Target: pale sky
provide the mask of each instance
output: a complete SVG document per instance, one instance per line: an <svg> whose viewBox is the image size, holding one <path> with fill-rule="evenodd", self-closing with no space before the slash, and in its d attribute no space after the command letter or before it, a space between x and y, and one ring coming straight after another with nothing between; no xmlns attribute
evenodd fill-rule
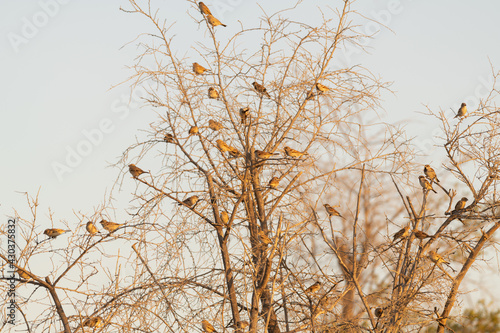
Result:
<svg viewBox="0 0 500 333"><path fill-rule="evenodd" d="M23 192L35 195L40 187L40 231L48 226L48 207L54 212L55 219L74 220L73 211L89 211L100 203L118 176L119 169L109 167L155 117L147 108L141 108L133 97L129 106L130 89L127 83L110 90L131 75L129 68L138 52L135 42L125 46L139 34L151 28L143 17L122 12L119 7L130 8L125 0L95 1L58 0L23 1L5 0L0 3L0 74L0 108L4 116L0 126L2 160L1 167L0 217L6 222L16 208L21 213L27 213ZM435 162L440 151L432 149L432 135L438 123L420 113L425 111L424 103L436 110L456 110L463 100L473 109L475 98L486 91L485 84L491 75L490 63L500 69L500 1L493 1L368 0L355 3L355 8L366 17L384 22L387 28L366 23L360 29L369 32L381 29L368 44L370 54L346 53L346 64L361 64L387 81L392 81L393 95L385 95L382 104L387 123L404 122L410 136L417 136L417 145L423 154L429 154ZM204 33L201 28L183 29L194 24L188 14L197 15L192 5L180 0L152 1L160 10L160 15L172 23L176 22L179 32L175 41L184 54L191 47L190 42ZM237 0L204 1L228 27L239 26L238 20L256 24L261 12L255 1ZM317 7L338 6L344 1L306 0L292 15L298 19L309 20L319 13ZM260 2L268 14L293 2L281 0ZM72 169L58 177L53 168L58 163ZM68 160L68 152L80 149L88 155ZM127 198L134 188L125 186L123 198ZM102 138L94 132L101 125ZM126 208L128 200L119 205ZM89 134L94 142L89 144Z"/></svg>

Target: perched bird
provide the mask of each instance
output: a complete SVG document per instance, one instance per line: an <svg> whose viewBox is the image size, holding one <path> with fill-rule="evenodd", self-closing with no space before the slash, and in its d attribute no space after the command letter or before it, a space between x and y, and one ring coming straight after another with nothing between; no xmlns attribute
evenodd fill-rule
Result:
<svg viewBox="0 0 500 333"><path fill-rule="evenodd" d="M103 326L103 321L101 317L99 316L95 316L97 317L90 317L85 320L83 324L84 327L98 328Z"/></svg>
<svg viewBox="0 0 500 333"><path fill-rule="evenodd" d="M213 27L221 25L224 27L228 26L222 23L216 18L212 15L211 14L207 14L206 17L208 21Z"/></svg>
<svg viewBox="0 0 500 333"><path fill-rule="evenodd" d="M435 263L439 265L441 263L445 263L443 264L449 265L450 263L445 260L444 259L441 255L437 254L436 252L431 250L428 254L428 258Z"/></svg>
<svg viewBox="0 0 500 333"><path fill-rule="evenodd" d="M223 127L223 125L219 122L216 121L212 119L210 119L209 122L209 128L213 130L214 131L218 131L222 129Z"/></svg>
<svg viewBox="0 0 500 333"><path fill-rule="evenodd" d="M338 216L343 218L341 214L334 208L328 204L324 204L324 206L327 212L330 217L333 216Z"/></svg>
<svg viewBox="0 0 500 333"><path fill-rule="evenodd" d="M458 111L455 117L455 118L460 117L462 117L466 116L467 110L466 103L462 103L461 106Z"/></svg>
<svg viewBox="0 0 500 333"><path fill-rule="evenodd" d="M124 224L121 224L104 220L101 220L100 223L104 229L108 231L108 232L112 232L116 230L121 226Z"/></svg>
<svg viewBox="0 0 500 333"><path fill-rule="evenodd" d="M426 238L430 238L432 236L430 236L426 233L422 231L418 230L417 229L414 233L414 234L416 238L421 240Z"/></svg>
<svg viewBox="0 0 500 333"><path fill-rule="evenodd" d="M45 235L49 236L49 238L55 238L60 235L67 232L69 232L72 230L66 230L54 228L50 229L46 229L44 232Z"/></svg>
<svg viewBox="0 0 500 333"><path fill-rule="evenodd" d="M30 280L32 279L30 275L27 272L22 269L18 269L20 268L16 269L16 272L20 278L22 278L26 280Z"/></svg>
<svg viewBox="0 0 500 333"><path fill-rule="evenodd" d="M187 198L183 201L181 202L191 208L197 203L199 199L198 196L194 195ZM180 202L178 205L182 205Z"/></svg>
<svg viewBox="0 0 500 333"><path fill-rule="evenodd" d="M196 62L194 62L192 66L193 72L198 75L200 75L209 70L200 65Z"/></svg>
<svg viewBox="0 0 500 333"><path fill-rule="evenodd" d="M211 11L209 9L203 2L199 2L199 8L201 13L205 15L212 15Z"/></svg>
<svg viewBox="0 0 500 333"><path fill-rule="evenodd" d="M260 159L267 159L274 155L278 155L277 153L273 153L259 150L255 150L255 155Z"/></svg>
<svg viewBox="0 0 500 333"><path fill-rule="evenodd" d="M263 243L267 245L272 243L272 241L267 234L267 233L262 230L259 230L258 233L259 237L262 242Z"/></svg>
<svg viewBox="0 0 500 333"><path fill-rule="evenodd" d="M192 126L189 130L189 135L195 135L199 133L199 130L197 126Z"/></svg>
<svg viewBox="0 0 500 333"><path fill-rule="evenodd" d="M379 307L377 307L374 312L375 316L378 318L380 318L381 317L383 313L383 309Z"/></svg>
<svg viewBox="0 0 500 333"><path fill-rule="evenodd" d="M400 238L402 239L408 237L409 233L410 226L408 224L407 226L401 229L397 232L395 233L393 237L393 241Z"/></svg>
<svg viewBox="0 0 500 333"><path fill-rule="evenodd" d="M425 165L424 168L424 173L427 177L429 180L439 182L439 179L438 179L434 170L430 165Z"/></svg>
<svg viewBox="0 0 500 333"><path fill-rule="evenodd" d="M243 155L237 148L230 146L228 151L232 158L236 158L243 157Z"/></svg>
<svg viewBox="0 0 500 333"><path fill-rule="evenodd" d="M306 293L315 293L320 289L322 285L321 282L318 281L316 282L305 290Z"/></svg>
<svg viewBox="0 0 500 333"><path fill-rule="evenodd" d="M468 200L466 197L463 197L456 203L455 208L453 212L458 212L463 209L464 209Z"/></svg>
<svg viewBox="0 0 500 333"><path fill-rule="evenodd" d="M92 235L94 235L99 232L98 230L93 223L94 222L88 221L90 222L87 222L86 226L86 230Z"/></svg>
<svg viewBox="0 0 500 333"><path fill-rule="evenodd" d="M205 332L209 333L216 332L216 331L212 324L206 320L203 320L202 323L202 327Z"/></svg>
<svg viewBox="0 0 500 333"><path fill-rule="evenodd" d="M217 146L222 153L226 152L227 151L231 150L231 147L224 142L223 140L219 139L217 141L216 139Z"/></svg>
<svg viewBox="0 0 500 333"><path fill-rule="evenodd" d="M307 153L298 151L293 149L286 146L285 145L284 150L287 156L292 157L300 157L304 155L307 155Z"/></svg>
<svg viewBox="0 0 500 333"><path fill-rule="evenodd" d="M320 93L324 93L325 92L330 91L330 88L329 88L324 85L320 83L316 83L316 88Z"/></svg>
<svg viewBox="0 0 500 333"><path fill-rule="evenodd" d="M134 164L130 164L128 165L129 169L129 172L132 174L133 178L137 178L144 173L148 173L147 172L141 169L135 165Z"/></svg>
<svg viewBox="0 0 500 333"><path fill-rule="evenodd" d="M271 98L266 88L262 85L256 82L253 82L252 84L255 90L259 93L264 95L269 98Z"/></svg>
<svg viewBox="0 0 500 333"><path fill-rule="evenodd" d="M280 180L278 177L274 176L275 177L272 177L268 184L269 188L274 189L275 189L279 186Z"/></svg>
<svg viewBox="0 0 500 333"><path fill-rule="evenodd" d="M169 133L167 133L166 135L165 133L164 140L165 142L170 143L175 143L175 141L173 135Z"/></svg>
<svg viewBox="0 0 500 333"><path fill-rule="evenodd" d="M421 175L420 177L419 175L419 180L420 184L424 190L431 190L435 193L437 193L432 187L431 183L429 183L429 181L425 178L426 177Z"/></svg>
<svg viewBox="0 0 500 333"><path fill-rule="evenodd" d="M208 91L208 95L210 99L217 99L219 98L219 94L217 90L215 88L211 87L209 87Z"/></svg>
<svg viewBox="0 0 500 333"><path fill-rule="evenodd" d="M222 220L223 224L227 224L229 220L229 216L227 212L226 211L222 211L220 214L221 222Z"/></svg>
<svg viewBox="0 0 500 333"><path fill-rule="evenodd" d="M240 108L239 113L239 114L241 118L241 124L245 124L246 122L246 120L249 115L250 108L248 107L244 107L246 108Z"/></svg>

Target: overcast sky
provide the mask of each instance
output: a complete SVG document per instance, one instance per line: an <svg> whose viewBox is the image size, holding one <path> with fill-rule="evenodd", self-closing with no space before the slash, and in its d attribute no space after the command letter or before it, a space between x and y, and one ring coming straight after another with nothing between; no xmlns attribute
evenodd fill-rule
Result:
<svg viewBox="0 0 500 333"><path fill-rule="evenodd" d="M73 211L88 211L97 206L109 191L119 173L118 169L109 167L134 140L135 136L155 118L153 114L136 102L127 83L112 89L131 75L129 68L138 52L134 43L128 44L140 33L152 29L144 18L122 12L119 7L130 8L125 0L95 1L57 0L23 1L5 0L0 3L1 38L0 43L0 107L2 114L0 145L3 159L1 174L0 211L4 220L13 215L13 209L26 213L24 191L34 196L40 189L40 231L50 224L47 219L49 206L57 219L71 220ZM437 124L423 114L426 104L436 110L456 110L463 100L472 108L478 97L485 93L491 76L490 63L498 69L500 65L500 1L365 0L354 5L365 17L383 22L387 28L371 23L359 28L369 33L375 33L374 39L366 42L371 51L368 55L350 51L345 52L346 64L361 64L387 81L392 81L395 95L385 94L382 104L386 122L405 122L410 136L417 136L416 144L423 154L429 154L436 160L432 137ZM257 24L261 11L254 1L232 0L206 1L215 15L230 27L238 25L238 20ZM194 24L187 12L194 16L196 12L190 3L179 0L152 1L160 10L160 15L180 27ZM343 1L307 0L292 15L299 19L312 20L318 13L318 7L339 5ZM204 30L196 27L192 29L180 29L186 35L179 35L176 41L181 49L188 49L192 40L200 37ZM261 1L261 5L269 14L292 1ZM132 188L124 196L128 196Z"/></svg>

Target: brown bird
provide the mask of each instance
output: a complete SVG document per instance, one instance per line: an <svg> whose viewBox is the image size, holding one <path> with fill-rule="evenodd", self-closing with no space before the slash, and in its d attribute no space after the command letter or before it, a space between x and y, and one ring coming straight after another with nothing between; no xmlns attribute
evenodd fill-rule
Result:
<svg viewBox="0 0 500 333"><path fill-rule="evenodd" d="M439 182L439 179L438 179L434 170L430 165L425 165L424 168L424 172L428 179L431 180L431 184L433 180L434 181Z"/></svg>
<svg viewBox="0 0 500 333"><path fill-rule="evenodd" d="M212 15L211 14L207 14L206 17L208 21L213 27L221 25L224 27L228 26L222 23L216 18Z"/></svg>
<svg viewBox="0 0 500 333"><path fill-rule="evenodd" d="M167 133L166 135L165 133L164 140L165 142L170 143L175 143L175 141L173 135L169 133Z"/></svg>
<svg viewBox="0 0 500 333"><path fill-rule="evenodd" d="M206 320L203 320L202 323L202 327L205 332L209 333L216 332L216 331L212 324Z"/></svg>
<svg viewBox="0 0 500 333"><path fill-rule="evenodd" d="M188 132L190 136L193 135L195 135L199 133L199 130L197 126L192 126L189 130L189 132Z"/></svg>
<svg viewBox="0 0 500 333"><path fill-rule="evenodd" d="M217 141L216 139L217 146L222 153L226 152L231 150L231 147L224 142L223 140L219 139Z"/></svg>
<svg viewBox="0 0 500 333"><path fill-rule="evenodd" d="M220 214L221 222L222 220L223 224L227 224L229 220L229 216L227 212L226 211L222 211Z"/></svg>
<svg viewBox="0 0 500 333"><path fill-rule="evenodd" d="M219 95L218 91L214 88L213 87L209 87L208 91L208 95L210 99L219 99Z"/></svg>
<svg viewBox="0 0 500 333"><path fill-rule="evenodd" d="M307 153L298 151L294 149L290 148L286 146L285 145L284 150L287 156L292 157L300 157L304 155L307 155Z"/></svg>
<svg viewBox="0 0 500 333"><path fill-rule="evenodd" d="M97 317L90 317L85 320L83 324L84 327L98 328L103 326L103 321L101 317L99 316L95 316Z"/></svg>
<svg viewBox="0 0 500 333"><path fill-rule="evenodd" d="M274 176L269 182L268 184L269 188L274 189L275 189L279 186L280 180L278 177Z"/></svg>
<svg viewBox="0 0 500 333"><path fill-rule="evenodd" d="M274 155L278 155L277 153L273 153L259 150L255 150L255 155L260 159L267 159Z"/></svg>
<svg viewBox="0 0 500 333"><path fill-rule="evenodd" d="M245 124L246 122L246 120L249 115L250 108L248 107L244 107L246 108L240 108L239 112L241 119L241 124Z"/></svg>
<svg viewBox="0 0 500 333"><path fill-rule="evenodd" d="M135 165L134 164L130 164L128 165L129 169L129 172L132 174L133 178L137 178L144 173L148 173L147 172L141 169Z"/></svg>
<svg viewBox="0 0 500 333"><path fill-rule="evenodd" d="M435 263L439 265L441 263L445 263L443 264L449 265L450 263L445 260L444 259L441 255L437 254L436 252L431 250L428 254L428 258Z"/></svg>
<svg viewBox="0 0 500 333"><path fill-rule="evenodd" d="M325 92L330 91L330 88L329 88L324 85L320 83L316 83L316 88L320 93L324 93Z"/></svg>
<svg viewBox="0 0 500 333"><path fill-rule="evenodd" d="M266 88L262 85L256 82L253 82L252 84L255 90L259 93L266 96L266 97L271 98Z"/></svg>
<svg viewBox="0 0 500 333"><path fill-rule="evenodd" d="M194 62L192 66L193 72L198 75L204 74L204 72L209 71L209 70L200 65L196 62Z"/></svg>
<svg viewBox="0 0 500 333"><path fill-rule="evenodd" d="M456 203L455 208L453 212L458 212L463 209L464 209L468 200L466 197L463 197Z"/></svg>
<svg viewBox="0 0 500 333"><path fill-rule="evenodd" d="M430 238L432 236L430 236L426 233L422 231L418 230L417 229L414 233L414 234L416 238L421 240L426 238Z"/></svg>
<svg viewBox="0 0 500 333"><path fill-rule="evenodd" d="M201 13L205 15L212 15L211 11L209 9L203 2L199 2L199 8Z"/></svg>
<svg viewBox="0 0 500 333"><path fill-rule="evenodd" d="M419 180L420 184L425 191L430 190L431 190L435 193L437 193L432 187L431 183L429 183L429 181L425 178L426 177L421 175L420 177L419 175Z"/></svg>
<svg viewBox="0 0 500 333"><path fill-rule="evenodd" d="M25 270L18 268L17 267L16 272L20 278L22 278L26 280L31 280L32 278Z"/></svg>
<svg viewBox="0 0 500 333"><path fill-rule="evenodd" d="M94 235L99 232L98 230L93 223L94 222L88 221L90 222L87 222L86 226L86 230L92 235Z"/></svg>
<svg viewBox="0 0 500 333"><path fill-rule="evenodd" d="M46 229L44 232L44 234L48 236L50 238L55 238L60 235L67 232L71 232L71 230L66 230L54 228L50 229Z"/></svg>
<svg viewBox="0 0 500 333"><path fill-rule="evenodd" d="M324 204L324 206L327 212L330 217L333 216L338 216L343 218L341 214L334 208L328 204Z"/></svg>
<svg viewBox="0 0 500 333"><path fill-rule="evenodd" d="M465 117L467 113L467 110L466 103L462 103L461 106L458 111L455 117L455 118L459 117L462 118L460 117Z"/></svg>
<svg viewBox="0 0 500 333"><path fill-rule="evenodd" d="M272 243L272 241L267 234L267 233L262 230L259 230L258 233L260 240L266 245L268 245Z"/></svg>
<svg viewBox="0 0 500 333"><path fill-rule="evenodd" d="M121 226L124 224L121 224L104 220L101 220L100 223L104 229L111 233L112 232L116 230Z"/></svg>
<svg viewBox="0 0 500 333"><path fill-rule="evenodd" d="M377 307L374 312L375 316L378 318L380 318L381 317L383 313L383 309L379 307Z"/></svg>
<svg viewBox="0 0 500 333"><path fill-rule="evenodd" d="M214 131L218 131L222 129L223 127L223 125L219 122L216 121L212 119L210 119L209 122L209 128L213 130Z"/></svg>
<svg viewBox="0 0 500 333"><path fill-rule="evenodd" d="M230 146L228 151L232 158L236 158L243 157L243 155L237 148Z"/></svg>
<svg viewBox="0 0 500 333"><path fill-rule="evenodd" d="M322 285L321 282L318 281L316 282L305 290L306 293L315 293L320 289Z"/></svg>
<svg viewBox="0 0 500 333"><path fill-rule="evenodd" d="M191 208L197 203L199 199L198 196L194 195L192 196L191 196L182 201L182 203L186 205ZM178 205L182 205L180 202Z"/></svg>
<svg viewBox="0 0 500 333"><path fill-rule="evenodd" d="M410 226L408 224L407 226L401 229L397 232L395 233L393 237L393 241L400 238L402 239L408 237L409 233Z"/></svg>

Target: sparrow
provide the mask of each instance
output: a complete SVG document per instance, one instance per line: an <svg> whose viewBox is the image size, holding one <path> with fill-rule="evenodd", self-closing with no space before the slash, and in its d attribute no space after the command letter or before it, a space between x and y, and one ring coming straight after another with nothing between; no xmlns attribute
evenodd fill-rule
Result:
<svg viewBox="0 0 500 333"><path fill-rule="evenodd" d="M243 157L243 155L237 148L230 146L228 151L232 158L236 158Z"/></svg>
<svg viewBox="0 0 500 333"><path fill-rule="evenodd" d="M462 197L456 204L455 207L454 212L458 212L463 209L464 209L468 200L466 197Z"/></svg>
<svg viewBox="0 0 500 333"><path fill-rule="evenodd" d="M175 142L174 138L172 134L167 133L166 135L165 133L164 140L165 142L170 143L175 143Z"/></svg>
<svg viewBox="0 0 500 333"><path fill-rule="evenodd" d="M87 222L86 226L86 230L92 235L94 235L99 232L98 230L93 223L94 222L88 221L90 222Z"/></svg>
<svg viewBox="0 0 500 333"><path fill-rule="evenodd" d="M379 307L377 307L374 312L375 316L378 318L380 318L381 317L383 313L383 309Z"/></svg>
<svg viewBox="0 0 500 333"><path fill-rule="evenodd" d="M404 238L408 237L409 233L410 226L408 224L407 226L401 229L397 232L395 233L393 237L393 241L400 238Z"/></svg>
<svg viewBox="0 0 500 333"><path fill-rule="evenodd" d="M458 111L455 117L455 118L460 117L465 117L465 116L467 112L467 110L466 103L462 103L461 106Z"/></svg>
<svg viewBox="0 0 500 333"><path fill-rule="evenodd" d="M211 119L209 121L209 128L213 130L214 131L218 131L222 129L223 127L221 123Z"/></svg>
<svg viewBox="0 0 500 333"><path fill-rule="evenodd" d="M278 177L274 176L269 182L268 184L269 188L274 189L275 189L279 186L280 180Z"/></svg>
<svg viewBox="0 0 500 333"><path fill-rule="evenodd" d="M192 66L193 72L198 75L200 75L209 70L200 65L196 62L194 62Z"/></svg>
<svg viewBox="0 0 500 333"><path fill-rule="evenodd" d="M209 333L216 332L216 331L211 323L206 320L203 320L202 323L202 327L205 332Z"/></svg>
<svg viewBox="0 0 500 333"><path fill-rule="evenodd" d="M128 165L129 169L129 172L132 174L133 178L137 178L144 173L147 173L135 165L134 164L130 164Z"/></svg>
<svg viewBox="0 0 500 333"><path fill-rule="evenodd" d="M197 126L192 126L189 130L189 135L194 135L199 133L199 130Z"/></svg>
<svg viewBox="0 0 500 333"><path fill-rule="evenodd" d="M199 8L201 13L205 15L212 15L211 11L209 9L203 2L199 2Z"/></svg>
<svg viewBox="0 0 500 333"><path fill-rule="evenodd" d="M46 229L44 232L45 235L49 236L49 238L55 238L60 235L67 232L71 232L71 230L66 230L54 228L52 229Z"/></svg>
<svg viewBox="0 0 500 333"><path fill-rule="evenodd" d="M222 23L216 18L211 14L207 14L206 18L207 18L208 21L213 27L221 25L224 27L228 26Z"/></svg>
<svg viewBox="0 0 500 333"><path fill-rule="evenodd" d="M419 180L420 184L425 191L430 190L431 190L435 193L437 193L432 187L431 183L429 183L427 179L423 175L419 176Z"/></svg>
<svg viewBox="0 0 500 333"><path fill-rule="evenodd" d="M101 317L99 316L95 316L97 317L90 317L85 320L83 324L84 327L87 327L98 328L103 326L103 321Z"/></svg>
<svg viewBox="0 0 500 333"><path fill-rule="evenodd" d="M305 290L306 293L316 293L321 287L322 283L318 281L316 282Z"/></svg>
<svg viewBox="0 0 500 333"><path fill-rule="evenodd" d="M330 91L330 88L329 88L324 85L320 83L316 83L316 88L320 93L324 93L325 92Z"/></svg>
<svg viewBox="0 0 500 333"><path fill-rule="evenodd" d="M285 145L284 150L287 156L292 157L300 157L304 155L307 155L307 153L298 151L293 149L286 146Z"/></svg>
<svg viewBox="0 0 500 333"><path fill-rule="evenodd" d="M194 195L187 198L183 201L181 202L191 208L197 203L199 199L198 196ZM178 205L182 205L180 202Z"/></svg>
<svg viewBox="0 0 500 333"><path fill-rule="evenodd" d="M22 278L26 280L30 280L32 279L30 275L27 272L22 269L18 269L20 268L16 269L16 272L20 278Z"/></svg>
<svg viewBox="0 0 500 333"><path fill-rule="evenodd" d="M269 158L274 155L278 155L277 153L273 153L259 150L255 150L255 155L260 159L265 159Z"/></svg>
<svg viewBox="0 0 500 333"><path fill-rule="evenodd" d="M222 220L223 224L227 224L229 220L229 216L227 212L226 211L222 211L220 214L221 222Z"/></svg>
<svg viewBox="0 0 500 333"><path fill-rule="evenodd" d="M258 233L260 240L266 245L271 244L272 242L272 241L267 234L263 230L259 230Z"/></svg>
<svg viewBox="0 0 500 333"><path fill-rule="evenodd" d="M441 263L445 263L443 264L449 265L450 263L444 260L444 258L440 255L436 253L437 252L431 250L428 254L428 258L435 263L439 265Z"/></svg>
<svg viewBox="0 0 500 333"><path fill-rule="evenodd" d="M216 139L217 146L222 153L226 152L227 151L231 150L231 147L224 142L223 140L219 139L217 141Z"/></svg>
<svg viewBox="0 0 500 333"><path fill-rule="evenodd" d="M249 115L250 108L248 107L244 107L246 108L240 108L239 113L239 114L241 118L241 124L245 124L246 120Z"/></svg>
<svg viewBox="0 0 500 333"><path fill-rule="evenodd" d="M269 98L271 98L265 87L256 82L253 82L252 84L255 90L259 93L264 95Z"/></svg>
<svg viewBox="0 0 500 333"><path fill-rule="evenodd" d="M426 238L430 238L432 236L430 236L426 233L422 231L418 230L414 232L414 234L416 238L421 240Z"/></svg>
<svg viewBox="0 0 500 333"><path fill-rule="evenodd" d="M105 220L101 220L100 223L104 229L111 233L112 232L116 230L121 226L124 224L114 223L116 222L110 222Z"/></svg>
<svg viewBox="0 0 500 333"><path fill-rule="evenodd" d="M424 168L424 172L427 177L429 180L439 182L439 179L438 179L434 170L430 165L425 165Z"/></svg>
<svg viewBox="0 0 500 333"><path fill-rule="evenodd" d="M215 88L211 87L209 87L208 91L208 95L210 99L217 99L219 98L219 94L217 90Z"/></svg>
<svg viewBox="0 0 500 333"><path fill-rule="evenodd" d="M338 216L343 218L341 214L334 208L332 207L328 204L324 204L324 206L326 210L330 217L333 216Z"/></svg>

